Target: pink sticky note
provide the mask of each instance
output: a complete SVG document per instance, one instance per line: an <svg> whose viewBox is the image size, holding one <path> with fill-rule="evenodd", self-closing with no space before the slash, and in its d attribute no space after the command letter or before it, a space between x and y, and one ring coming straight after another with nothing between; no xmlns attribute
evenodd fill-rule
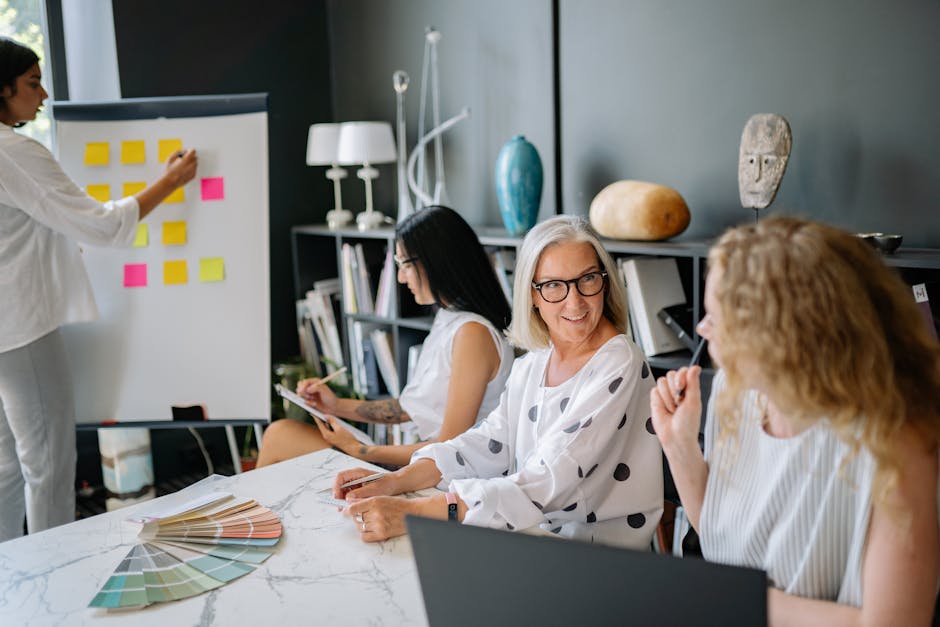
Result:
<svg viewBox="0 0 940 627"><path fill-rule="evenodd" d="M147 264L124 264L124 287L142 287L147 285Z"/></svg>
<svg viewBox="0 0 940 627"><path fill-rule="evenodd" d="M214 200L220 200L224 199L224 181L223 177L213 177L209 178L201 178L201 197L203 201Z"/></svg>

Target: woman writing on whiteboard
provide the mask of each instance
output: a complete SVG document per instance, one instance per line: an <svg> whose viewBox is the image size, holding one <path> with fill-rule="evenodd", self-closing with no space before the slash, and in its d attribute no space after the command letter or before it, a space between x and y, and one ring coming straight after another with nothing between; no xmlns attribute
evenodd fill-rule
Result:
<svg viewBox="0 0 940 627"><path fill-rule="evenodd" d="M453 209L435 205L411 215L397 227L395 261L398 266L398 281L407 285L419 305L440 305L412 376L398 399L367 401L339 398L316 378L299 382L298 391L311 405L327 414L357 421L385 424L411 423L420 441L405 445L375 445L356 439L333 418L331 430L315 420L316 427L288 419L275 422L266 430L257 465L261 466L332 446L362 460L392 466L406 466L413 452L431 442L447 440L469 429L496 407L513 362L512 348L502 334L509 324L511 311L487 256L471 227Z"/></svg>
<svg viewBox="0 0 940 627"><path fill-rule="evenodd" d="M0 504L0 541L22 535L24 512L30 534L70 521L74 518L75 414L73 391L64 347L57 328L65 324L94 319L98 313L77 242L98 246L130 246L134 241L137 223L177 188L194 178L198 161L193 149L173 155L160 179L136 195L104 203L91 198L68 177L46 147L12 130L34 119L48 95L42 86L37 54L10 39L0 38L0 291L4 300L0 313Z"/></svg>

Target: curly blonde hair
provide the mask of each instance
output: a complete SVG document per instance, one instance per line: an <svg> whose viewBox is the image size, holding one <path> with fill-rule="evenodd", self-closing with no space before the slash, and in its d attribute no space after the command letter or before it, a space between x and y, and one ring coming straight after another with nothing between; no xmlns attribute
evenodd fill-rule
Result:
<svg viewBox="0 0 940 627"><path fill-rule="evenodd" d="M722 274L714 292L723 316L713 332L722 345L722 362L728 386L717 400L722 429L734 434L740 417L736 409L745 387L742 369L757 357L776 403L790 417L807 425L824 417L839 437L856 451L862 446L872 454L876 467L872 494L883 505L896 483L903 458L896 436L907 426L913 427L929 450L935 450L940 442L940 345L928 332L910 289L868 244L852 234L809 220L790 217L770 217L757 224L734 228L725 233L709 253L709 268Z"/></svg>

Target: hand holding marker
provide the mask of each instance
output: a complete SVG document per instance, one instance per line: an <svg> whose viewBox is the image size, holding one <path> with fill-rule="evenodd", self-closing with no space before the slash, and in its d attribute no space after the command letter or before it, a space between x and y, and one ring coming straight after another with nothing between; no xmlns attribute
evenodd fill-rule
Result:
<svg viewBox="0 0 940 627"><path fill-rule="evenodd" d="M701 338L697 347L693 354L688 367L691 368L699 363L703 350L707 342L706 338ZM684 397L685 391L685 387L684 387L678 391L678 401L681 401Z"/></svg>

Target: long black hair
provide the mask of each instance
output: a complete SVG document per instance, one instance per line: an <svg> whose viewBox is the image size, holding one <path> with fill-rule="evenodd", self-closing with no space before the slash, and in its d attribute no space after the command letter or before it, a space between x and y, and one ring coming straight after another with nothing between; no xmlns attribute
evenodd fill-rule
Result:
<svg viewBox="0 0 940 627"><path fill-rule="evenodd" d="M0 38L0 110L4 110L7 106L2 94L3 87L9 87L15 96L17 78L25 73L34 65L38 63L39 59L35 52L29 48L7 38ZM22 122L15 126L23 126Z"/></svg>
<svg viewBox="0 0 940 627"><path fill-rule="evenodd" d="M497 330L506 330L511 320L511 310L490 261L475 232L457 212L445 206L430 206L407 217L396 227L396 237L410 258L415 257L422 263L431 293L437 303L445 303L450 307L478 314L490 321Z"/></svg>

